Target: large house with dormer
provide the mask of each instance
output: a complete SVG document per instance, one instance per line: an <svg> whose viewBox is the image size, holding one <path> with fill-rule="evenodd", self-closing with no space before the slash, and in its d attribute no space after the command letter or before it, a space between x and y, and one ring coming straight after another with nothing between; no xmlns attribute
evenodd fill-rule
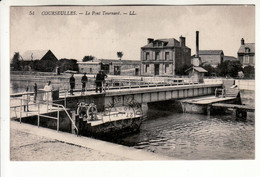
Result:
<svg viewBox="0 0 260 177"><path fill-rule="evenodd" d="M147 39L147 43L145 46L141 47L141 75L146 76L175 76L176 70L178 68L180 68L186 65L188 67L191 63L191 49L185 45L185 37L180 36L179 41L173 38L161 39L156 39L156 40L149 38Z"/></svg>
<svg viewBox="0 0 260 177"><path fill-rule="evenodd" d="M237 53L239 61L241 62L242 66L242 67L249 66L254 66L255 68L255 43L245 43L244 39L242 37L241 41L241 45Z"/></svg>

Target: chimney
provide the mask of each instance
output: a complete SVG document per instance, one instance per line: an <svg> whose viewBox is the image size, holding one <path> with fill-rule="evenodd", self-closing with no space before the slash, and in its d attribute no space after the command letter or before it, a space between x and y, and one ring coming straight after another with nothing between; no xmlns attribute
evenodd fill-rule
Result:
<svg viewBox="0 0 260 177"><path fill-rule="evenodd" d="M147 44L148 44L154 41L154 39L152 38L148 38L147 40Z"/></svg>
<svg viewBox="0 0 260 177"><path fill-rule="evenodd" d="M241 41L241 45L244 45L244 39L242 37Z"/></svg>
<svg viewBox="0 0 260 177"><path fill-rule="evenodd" d="M199 57L199 31L196 31L196 57Z"/></svg>
<svg viewBox="0 0 260 177"><path fill-rule="evenodd" d="M185 45L185 37L180 36L179 38L180 44L181 47L185 47L186 43Z"/></svg>

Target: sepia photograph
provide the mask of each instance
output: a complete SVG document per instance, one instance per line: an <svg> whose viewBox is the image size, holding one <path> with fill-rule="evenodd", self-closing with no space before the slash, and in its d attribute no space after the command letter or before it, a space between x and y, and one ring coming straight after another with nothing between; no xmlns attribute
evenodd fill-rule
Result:
<svg viewBox="0 0 260 177"><path fill-rule="evenodd" d="M114 5L10 5L9 10L9 48L9 71L10 77L6 83L9 88L9 118L5 117L9 125L10 163L76 161L90 163L104 161L124 162L133 161L164 161L201 162L225 160L254 161L256 157L255 90L255 76L256 9L254 4L154 5Z"/></svg>

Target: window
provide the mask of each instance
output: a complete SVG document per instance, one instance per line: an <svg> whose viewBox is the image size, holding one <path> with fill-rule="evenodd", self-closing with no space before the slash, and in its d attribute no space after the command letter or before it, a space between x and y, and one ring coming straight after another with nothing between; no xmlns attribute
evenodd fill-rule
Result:
<svg viewBox="0 0 260 177"><path fill-rule="evenodd" d="M165 60L169 60L169 52L165 52Z"/></svg>
<svg viewBox="0 0 260 177"><path fill-rule="evenodd" d="M146 64L145 67L145 72L147 73L149 65L150 64Z"/></svg>
<svg viewBox="0 0 260 177"><path fill-rule="evenodd" d="M167 73L169 66L169 64L165 64L165 73Z"/></svg>
<svg viewBox="0 0 260 177"><path fill-rule="evenodd" d="M150 53L148 52L146 52L145 55L145 60L149 60L150 56L149 57Z"/></svg>
<svg viewBox="0 0 260 177"><path fill-rule="evenodd" d="M92 68L90 68L90 73L92 73Z"/></svg>
<svg viewBox="0 0 260 177"><path fill-rule="evenodd" d="M155 55L155 60L158 60L159 58L159 52L156 52Z"/></svg>
<svg viewBox="0 0 260 177"><path fill-rule="evenodd" d="M249 63L249 56L247 55L243 57L245 58L244 59L243 63Z"/></svg>
<svg viewBox="0 0 260 177"><path fill-rule="evenodd" d="M250 51L250 49L249 48L245 48L245 53L249 53Z"/></svg>

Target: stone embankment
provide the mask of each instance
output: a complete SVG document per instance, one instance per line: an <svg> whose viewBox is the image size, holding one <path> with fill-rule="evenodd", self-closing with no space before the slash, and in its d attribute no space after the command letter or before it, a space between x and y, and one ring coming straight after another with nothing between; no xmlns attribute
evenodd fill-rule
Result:
<svg viewBox="0 0 260 177"><path fill-rule="evenodd" d="M11 121L10 150L10 160L13 161L79 161L114 160L112 161L119 160L176 160L171 158L166 157L150 152L142 150L111 143L99 140L86 137L77 137L76 135L63 132L57 132L53 130L48 129L27 124L20 124L17 122Z"/></svg>

